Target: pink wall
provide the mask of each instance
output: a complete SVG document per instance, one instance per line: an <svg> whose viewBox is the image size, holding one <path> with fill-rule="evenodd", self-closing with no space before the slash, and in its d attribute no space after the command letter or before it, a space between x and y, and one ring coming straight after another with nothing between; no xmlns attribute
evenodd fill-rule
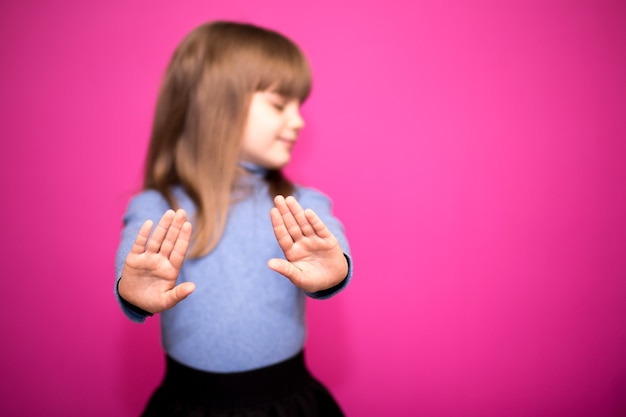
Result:
<svg viewBox="0 0 626 417"><path fill-rule="evenodd" d="M4 223L1 256L3 268L0 414L8 416L135 416L158 381L163 369L157 319L139 327L124 319L113 298L113 258L125 203L137 186L159 79L172 50L184 34L202 21L222 18L252 21L278 29L298 41L310 56L316 75L314 94L304 109L308 124L291 175L332 195L351 239L357 272L351 290L328 302L310 302L308 357L313 372L329 386L350 416L626 416L626 9L624 1L451 0L447 1L243 1L150 1L64 2L62 8L45 1L27 0L0 4L0 169L5 193L0 211Z"/></svg>

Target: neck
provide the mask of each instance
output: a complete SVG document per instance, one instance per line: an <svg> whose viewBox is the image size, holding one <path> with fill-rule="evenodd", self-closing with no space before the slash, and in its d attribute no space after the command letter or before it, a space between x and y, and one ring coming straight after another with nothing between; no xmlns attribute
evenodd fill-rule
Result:
<svg viewBox="0 0 626 417"><path fill-rule="evenodd" d="M239 161L239 165L247 171L251 173L260 175L264 175L269 171L268 169L248 161Z"/></svg>

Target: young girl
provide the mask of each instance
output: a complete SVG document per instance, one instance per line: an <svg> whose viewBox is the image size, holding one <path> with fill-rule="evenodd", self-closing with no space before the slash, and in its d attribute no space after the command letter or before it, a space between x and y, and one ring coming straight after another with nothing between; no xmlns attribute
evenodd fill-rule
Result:
<svg viewBox="0 0 626 417"><path fill-rule="evenodd" d="M178 46L167 69L158 100L145 171L144 190L131 200L124 218L124 226L116 260L117 283L116 294L125 314L137 323L156 313L161 313L162 340L166 353L166 375L145 409L144 416L342 416L339 408L328 392L304 367L303 351L305 337L304 296L323 300L340 292L352 278L352 264L341 224L332 214L329 198L312 189L295 186L281 173L304 125L299 106L309 95L311 80L309 65L298 47L277 32L245 24L217 22L197 27Z"/></svg>

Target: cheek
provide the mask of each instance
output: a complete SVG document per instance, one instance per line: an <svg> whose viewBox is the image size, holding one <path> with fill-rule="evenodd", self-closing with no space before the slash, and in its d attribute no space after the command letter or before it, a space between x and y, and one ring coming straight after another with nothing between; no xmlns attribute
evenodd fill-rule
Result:
<svg viewBox="0 0 626 417"><path fill-rule="evenodd" d="M252 137L253 138L260 142L268 143L275 139L280 129L278 124L269 119L260 122L255 125L253 130L250 132Z"/></svg>

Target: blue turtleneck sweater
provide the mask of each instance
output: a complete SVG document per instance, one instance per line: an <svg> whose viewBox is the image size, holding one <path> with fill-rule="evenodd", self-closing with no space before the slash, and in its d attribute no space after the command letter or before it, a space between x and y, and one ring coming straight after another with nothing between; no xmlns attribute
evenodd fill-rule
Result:
<svg viewBox="0 0 626 417"><path fill-rule="evenodd" d="M248 180L253 184L253 191L248 197L232 206L222 239L214 250L204 257L185 261L177 282L192 281L197 287L190 296L173 308L161 313L162 343L168 355L189 367L212 372L236 372L250 370L278 363L295 355L303 348L305 337L305 293L286 278L266 267L270 258L285 257L276 241L269 215L273 203L261 170L255 169ZM124 227L116 258L116 276L120 278L125 259L143 222L149 218L156 223L170 206L161 194L152 189L136 195L130 202L124 218ZM341 284L331 290L307 295L313 298L328 298L345 288L352 276L352 263L342 225L332 214L330 200L319 192L309 188L297 187L294 195L303 207L313 209L337 238L348 260L349 270L347 277ZM195 210L192 202L181 188L175 188L174 194L181 208L192 218ZM122 303L116 289L116 295L125 314L133 321L142 322L147 318Z"/></svg>

